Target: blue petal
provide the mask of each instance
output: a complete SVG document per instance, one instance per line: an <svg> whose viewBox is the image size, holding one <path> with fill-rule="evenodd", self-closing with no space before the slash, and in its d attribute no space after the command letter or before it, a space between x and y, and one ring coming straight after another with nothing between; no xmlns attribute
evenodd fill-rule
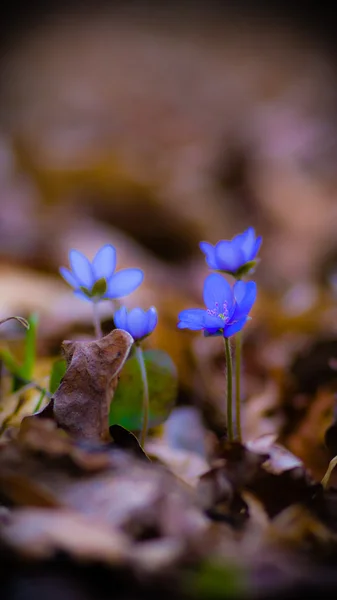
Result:
<svg viewBox="0 0 337 600"><path fill-rule="evenodd" d="M73 274L81 285L86 288L91 289L93 285L95 280L91 264L84 254L76 250L71 250L69 254L69 259Z"/></svg>
<svg viewBox="0 0 337 600"><path fill-rule="evenodd" d="M76 289L77 288L81 285L80 284L71 272L67 269L63 267L60 267L59 271L62 276L69 285Z"/></svg>
<svg viewBox="0 0 337 600"><path fill-rule="evenodd" d="M92 266L95 278L97 280L104 278L106 279L110 278L113 274L115 270L116 264L116 251L114 247L110 244L106 244L98 251L94 258L92 262Z"/></svg>
<svg viewBox="0 0 337 600"><path fill-rule="evenodd" d="M208 276L205 281L204 284L203 296L206 307L211 310L216 308L220 314L224 312L224 305L227 309L229 314L231 314L233 303L233 293L230 285L222 275L214 273Z"/></svg>
<svg viewBox="0 0 337 600"><path fill-rule="evenodd" d="M256 239L254 228L250 227L242 234L243 238L241 245L241 250L242 250L245 257L246 261L247 262L253 259L255 247Z"/></svg>
<svg viewBox="0 0 337 600"><path fill-rule="evenodd" d="M202 309L187 309L180 312L178 316L179 322L177 327L181 329L186 328L193 330L199 330L204 328L204 323L206 311Z"/></svg>
<svg viewBox="0 0 337 600"><path fill-rule="evenodd" d="M229 337L239 332L244 326L249 318L247 316L243 316L245 317L242 317L236 321L228 324L224 329L224 337Z"/></svg>
<svg viewBox="0 0 337 600"><path fill-rule="evenodd" d="M135 308L128 313L127 320L127 330L132 336L136 340L140 339L147 335L147 316L145 312L140 308Z"/></svg>
<svg viewBox="0 0 337 600"><path fill-rule="evenodd" d="M114 317L114 321L116 328L122 329L125 330L127 329L127 311L125 306L123 306L115 312Z"/></svg>
<svg viewBox="0 0 337 600"><path fill-rule="evenodd" d="M74 295L81 299L82 300L84 300L88 302L94 302L94 300L90 298L80 290L76 290L75 292L74 290Z"/></svg>
<svg viewBox="0 0 337 600"><path fill-rule="evenodd" d="M125 269L114 274L108 282L108 287L107 291L105 295L106 298L117 298L125 296L132 292L142 283L144 276L143 272L139 269Z"/></svg>
<svg viewBox="0 0 337 600"><path fill-rule="evenodd" d="M219 317L212 315L211 315L206 312L204 322L204 327L208 329L214 329L216 330L221 329L224 327L225 321Z"/></svg>
<svg viewBox="0 0 337 600"><path fill-rule="evenodd" d="M148 331L148 334L152 333L156 326L158 321L158 316L155 307L150 307L150 308L147 313L148 319L147 327Z"/></svg>
<svg viewBox="0 0 337 600"><path fill-rule="evenodd" d="M246 289L247 283L241 280L238 280L235 284L233 290L235 299L238 304L242 301L246 293Z"/></svg>
<svg viewBox="0 0 337 600"><path fill-rule="evenodd" d="M240 266L242 266L246 261L244 254L240 246L236 246L232 241L228 241L222 240L216 245L215 250L215 257L218 269L231 272L236 272Z"/></svg>
<svg viewBox="0 0 337 600"><path fill-rule="evenodd" d="M262 243L262 237L260 236L256 239L254 251L252 258L253 260L256 257L259 251L260 247Z"/></svg>
<svg viewBox="0 0 337 600"><path fill-rule="evenodd" d="M207 242L200 242L199 246L201 250L205 255L207 265L212 269L216 269L218 268L216 263L215 256L215 247L211 244Z"/></svg>
<svg viewBox="0 0 337 600"><path fill-rule="evenodd" d="M237 303L232 319L232 320L236 320L244 316L248 315L253 305L256 300L257 292L257 288L256 283L252 281L245 283L241 281L235 284L234 289L234 293Z"/></svg>

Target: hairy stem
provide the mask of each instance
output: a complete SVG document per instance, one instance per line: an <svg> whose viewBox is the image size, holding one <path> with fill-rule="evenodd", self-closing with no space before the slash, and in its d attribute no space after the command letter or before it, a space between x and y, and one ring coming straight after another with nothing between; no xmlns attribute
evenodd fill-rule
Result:
<svg viewBox="0 0 337 600"><path fill-rule="evenodd" d="M233 427L232 404L232 379L233 375L232 362L231 350L229 338L224 338L226 358L227 374L227 421L228 439L230 442L233 441Z"/></svg>
<svg viewBox="0 0 337 600"><path fill-rule="evenodd" d="M135 350L141 373L142 380L143 386L143 416L142 429L140 439L140 443L143 448L144 446L147 435L148 430L149 412L149 392L147 376L145 362L143 352L141 347L137 344L135 344Z"/></svg>
<svg viewBox="0 0 337 600"><path fill-rule="evenodd" d="M102 331L98 308L98 304L99 303L93 302L93 320L95 332L95 337L98 339L102 337L103 336Z"/></svg>
<svg viewBox="0 0 337 600"><path fill-rule="evenodd" d="M237 436L239 441L243 440L242 439L241 424L241 368L242 346L242 331L237 333L236 338L235 364L235 383L236 405L236 418Z"/></svg>

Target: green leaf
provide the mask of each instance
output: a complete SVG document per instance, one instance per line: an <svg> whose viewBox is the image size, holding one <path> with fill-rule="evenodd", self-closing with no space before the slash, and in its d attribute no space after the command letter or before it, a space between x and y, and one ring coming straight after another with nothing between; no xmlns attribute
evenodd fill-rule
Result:
<svg viewBox="0 0 337 600"><path fill-rule="evenodd" d="M184 573L182 583L183 589L188 596L196 600L223 600L227 598L243 598L247 587L246 574L243 568L238 565L224 562L220 563L214 561L206 560L201 563L197 569L189 569Z"/></svg>
<svg viewBox="0 0 337 600"><path fill-rule="evenodd" d="M177 393L177 370L171 358L166 352L158 350L145 350L144 356L149 388L150 409L149 414L149 427L157 426L166 420L175 402ZM132 355L126 362L121 373L119 382L110 407L109 425L118 424L132 431L141 431L142 419L143 388L139 364L136 356Z"/></svg>
<svg viewBox="0 0 337 600"><path fill-rule="evenodd" d="M0 357L8 371L12 374L18 373L20 366L11 352L7 349L1 349L0 352Z"/></svg>
<svg viewBox="0 0 337 600"><path fill-rule="evenodd" d="M36 358L36 342L38 318L37 314L32 314L25 323L26 329L24 353L24 359L22 364L20 365L9 350L0 350L0 357L3 361L6 367L13 376L13 385L12 390L15 392L32 379Z"/></svg>
<svg viewBox="0 0 337 600"><path fill-rule="evenodd" d="M36 343L37 333L38 317L36 313L33 313L28 319L29 328L27 329L25 339L25 343L24 360L18 371L19 376L26 380L31 380L33 376L36 358Z"/></svg>
<svg viewBox="0 0 337 600"><path fill-rule="evenodd" d="M53 364L50 376L49 388L50 394L54 394L60 384L61 380L65 374L67 367L67 362L63 359L57 359Z"/></svg>
<svg viewBox="0 0 337 600"><path fill-rule="evenodd" d="M46 391L42 391L40 395L39 399L35 407L33 412L34 414L40 410L41 406L46 394Z"/></svg>

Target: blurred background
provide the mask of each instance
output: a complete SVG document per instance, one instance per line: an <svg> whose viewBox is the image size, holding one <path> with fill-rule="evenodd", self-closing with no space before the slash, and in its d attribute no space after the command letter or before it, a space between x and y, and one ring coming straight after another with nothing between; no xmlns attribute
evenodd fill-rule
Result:
<svg viewBox="0 0 337 600"><path fill-rule="evenodd" d="M101 245L110 241L118 250L118 268L139 267L145 271L144 285L124 301L128 307L156 305L160 316L159 325L149 343L170 352L180 370L179 404L198 404L211 430L221 429L224 387L223 364L218 341L175 330L179 310L200 305L207 267L197 244L202 240L217 243L252 225L263 238L261 261L254 276L259 286L259 298L246 333L245 360L245 437L275 432L318 473L325 469L327 459L323 445L324 430L331 419L336 388L337 328L337 172L337 57L332 8L279 2L227 2L181 3L160 8L159 3L121 2L33 2L4 4L0 28L0 319L14 313L26 316L36 310L40 317L40 356L57 355L62 339L92 335L90 307L76 299L58 274L59 265L67 265L69 249L77 248L91 258ZM15 324L2 329L0 342L20 351L20 332ZM111 306L101 306L106 333L111 329Z"/></svg>

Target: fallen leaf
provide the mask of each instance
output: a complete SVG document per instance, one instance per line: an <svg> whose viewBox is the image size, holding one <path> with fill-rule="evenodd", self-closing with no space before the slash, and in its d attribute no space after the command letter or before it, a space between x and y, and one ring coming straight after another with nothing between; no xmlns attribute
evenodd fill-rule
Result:
<svg viewBox="0 0 337 600"><path fill-rule="evenodd" d="M135 435L123 427L119 425L115 424L110 426L109 429L110 434L114 441L116 446L124 450L128 450L137 457L143 460L150 460L146 453L140 445Z"/></svg>
<svg viewBox="0 0 337 600"><path fill-rule="evenodd" d="M53 415L58 425L72 435L78 437L89 440L109 440L108 417L111 399L116 388L119 374L131 349L133 338L124 330L116 329L106 336L98 340L87 342L65 341L62 347L68 367L66 372L52 399L53 403Z"/></svg>
<svg viewBox="0 0 337 600"><path fill-rule="evenodd" d="M127 558L129 543L127 537L122 533L111 527L107 527L105 522L98 519L82 515L68 509L17 509L13 511L5 524L1 526L0 537L2 544L24 556L36 559L42 559L53 557L58 551L62 551L79 560L104 562L110 564L121 564Z"/></svg>
<svg viewBox="0 0 337 600"><path fill-rule="evenodd" d="M24 318L19 316L11 316L0 320L0 326L10 320L14 320L13 319L17 321L27 329L29 329L29 325L28 321Z"/></svg>

